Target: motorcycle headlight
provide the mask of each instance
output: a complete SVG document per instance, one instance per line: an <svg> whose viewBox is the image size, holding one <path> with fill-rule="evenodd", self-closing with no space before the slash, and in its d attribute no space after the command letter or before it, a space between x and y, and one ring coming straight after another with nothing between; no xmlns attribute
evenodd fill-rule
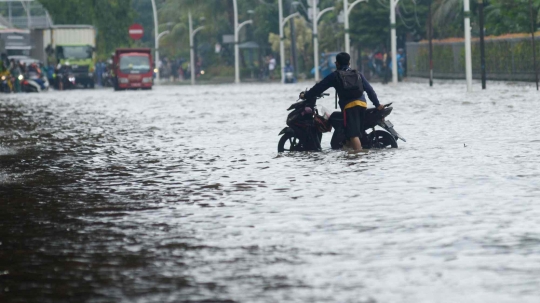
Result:
<svg viewBox="0 0 540 303"><path fill-rule="evenodd" d="M18 78L21 82L24 78L24 76L23 75L19 75Z"/></svg>
<svg viewBox="0 0 540 303"><path fill-rule="evenodd" d="M6 76L2 76L1 79L3 82L6 78Z"/></svg>
<svg viewBox="0 0 540 303"><path fill-rule="evenodd" d="M125 84L129 83L129 82L128 78L119 78L119 82L123 84Z"/></svg>

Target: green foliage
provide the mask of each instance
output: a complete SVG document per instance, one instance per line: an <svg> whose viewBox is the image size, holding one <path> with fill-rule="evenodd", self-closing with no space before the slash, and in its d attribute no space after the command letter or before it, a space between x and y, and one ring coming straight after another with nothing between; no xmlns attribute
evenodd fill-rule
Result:
<svg viewBox="0 0 540 303"><path fill-rule="evenodd" d="M489 5L486 9L486 26L488 33L495 35L499 35L507 33L514 33L531 32L531 12L529 8L529 0L491 0ZM539 24L540 0L532 0L532 18L534 23L533 28L536 30Z"/></svg>
<svg viewBox="0 0 540 303"><path fill-rule="evenodd" d="M358 4L352 10L350 15L351 39L351 44L358 44L363 47L375 48L380 47L385 47L389 50L390 38L390 23L389 16L390 12L389 1L376 1L376 0ZM418 40L425 38L426 28L426 22L428 15L428 0L401 0L397 5L396 19L397 33L398 39L402 39L409 33L413 39ZM338 10L342 10L342 5L341 3ZM350 4L354 0L349 0Z"/></svg>
<svg viewBox="0 0 540 303"><path fill-rule="evenodd" d="M110 56L109 54L119 47L130 46L132 41L128 34L128 29L131 24L133 24L133 12L131 9L131 0L94 0L95 8L94 20L98 31L97 40L97 45L100 55Z"/></svg>
<svg viewBox="0 0 540 303"><path fill-rule="evenodd" d="M154 29L151 0L38 0L47 8L56 24L93 24L97 29L98 52L102 57L107 56L114 48L128 45L154 47ZM189 40L187 32L187 11L191 9L196 24L201 26L200 17L206 17L204 24L206 28L197 35L198 46L200 50L206 50L205 57L210 57L217 63L232 63L232 44L222 45L228 57L222 58L211 54L214 43L220 43L223 35L233 33L233 9L232 0L209 1L191 0L155 0L159 10L159 31L168 29L167 23L172 23L172 33L162 38L160 42L163 53L172 56L189 57ZM408 39L418 40L427 38L426 33L429 3L433 4L434 38L459 37L463 36L463 0L400 0L397 9L397 27L398 41L402 41L408 34ZM368 48L388 47L390 34L389 19L389 0L373 0L358 4L351 10L350 19L352 45ZM253 19L255 24L245 27L241 34L241 41L256 41L262 48L261 57L272 44L268 38L279 33L277 0L238 0L239 21ZM530 15L528 7L528 0L486 0L486 34L499 34L530 31ZM319 8L335 6L335 11L325 14L319 24L319 39L321 51L333 51L343 49L344 25L335 21L342 9L343 2L334 0L320 0ZM304 16L306 29L311 29L311 22L307 16L308 0L300 0L301 5L291 6L292 0L283 0L285 16L297 10ZM127 27L134 22L141 23L146 31L142 41L132 42L127 35ZM478 1L471 0L473 35L478 36ZM535 29L540 23L540 0L533 0ZM310 39L305 39L298 50L306 50L301 57L309 62ZM248 14L248 10L253 10L254 14Z"/></svg>
<svg viewBox="0 0 540 303"><path fill-rule="evenodd" d="M128 27L133 23L134 15L131 5L131 0L71 0L67 1L51 0L38 0L49 12L55 24L90 24L97 28L97 52L100 59L108 58L115 48L129 46L133 44L128 35Z"/></svg>
<svg viewBox="0 0 540 303"><path fill-rule="evenodd" d="M487 40L485 48L486 69L487 75L494 75L499 79L508 79L533 80L534 68L532 61L533 51L531 38L520 38L518 39L507 39ZM465 67L465 52L463 42L456 42L454 43L435 43L433 46L433 54L434 72L450 76L464 73ZM428 44L421 44L415 58L415 63L410 71L416 74L420 73L425 75L429 72L428 51ZM472 45L472 53L473 75L479 75L481 71L480 48L479 41L474 41ZM537 57L540 58L540 49L537 45Z"/></svg>
<svg viewBox="0 0 540 303"><path fill-rule="evenodd" d="M154 42L154 30L153 32L154 25L152 5L150 0L132 0L132 8L134 15L134 22L142 25L144 29L144 37L138 42L142 45L151 46ZM158 0L157 3L161 3Z"/></svg>
<svg viewBox="0 0 540 303"><path fill-rule="evenodd" d="M57 1L59 0L39 0L40 3L47 9L55 24L94 24L94 5L93 1L83 0Z"/></svg>

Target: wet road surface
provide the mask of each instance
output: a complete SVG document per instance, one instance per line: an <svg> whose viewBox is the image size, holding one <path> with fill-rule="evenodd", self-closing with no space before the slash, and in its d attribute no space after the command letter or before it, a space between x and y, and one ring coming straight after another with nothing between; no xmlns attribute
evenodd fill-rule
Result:
<svg viewBox="0 0 540 303"><path fill-rule="evenodd" d="M374 85L383 103L394 102L394 111L388 118L408 141L395 150L377 151L358 158L328 148L330 136L325 133L322 153L277 154L278 133L285 125L286 109L306 84L179 87L158 87L150 92L75 91L0 96L0 302L540 302L540 121L537 108L540 97L532 87L499 84L484 92L464 93L464 84L446 83L430 90L425 84L402 84L397 87ZM328 108L333 106L333 96L318 102Z"/></svg>

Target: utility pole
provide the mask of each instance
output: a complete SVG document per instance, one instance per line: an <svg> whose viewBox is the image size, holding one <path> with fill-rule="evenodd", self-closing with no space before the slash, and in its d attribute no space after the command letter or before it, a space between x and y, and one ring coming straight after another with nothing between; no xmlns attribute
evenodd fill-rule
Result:
<svg viewBox="0 0 540 303"><path fill-rule="evenodd" d="M398 82L397 59L397 47L396 24L396 7L399 1L400 0L390 0L390 16L391 38L391 45L392 67L392 81L395 86ZM464 0L467 1L469 0Z"/></svg>
<svg viewBox="0 0 540 303"><path fill-rule="evenodd" d="M297 72L298 68L297 63L297 58L296 39L295 26L294 21L291 21L290 24L291 44L291 54L292 64L294 72L294 78L297 79Z"/></svg>
<svg viewBox="0 0 540 303"><path fill-rule="evenodd" d="M358 3L362 2L366 2L369 0L357 0L351 4L349 6L349 0L343 0L344 12L344 20L345 40L345 52L349 54L350 54L350 30L349 19L349 15L353 7L357 5Z"/></svg>
<svg viewBox="0 0 540 303"><path fill-rule="evenodd" d="M480 37L480 41L481 63L481 73L482 85L482 89L486 90L486 76L485 57L485 53L484 20L484 5L483 0L478 0L479 8L479 17Z"/></svg>
<svg viewBox="0 0 540 303"><path fill-rule="evenodd" d="M278 0L279 21L279 25L280 49L280 56L281 84L285 83L285 58L284 41L285 37L284 37L283 6L283 0Z"/></svg>
<svg viewBox="0 0 540 303"><path fill-rule="evenodd" d="M470 0L464 0L464 12L465 46L465 53L466 69L466 73L467 91L470 92L472 91L472 64L471 35L470 18L471 14L470 9Z"/></svg>
<svg viewBox="0 0 540 303"><path fill-rule="evenodd" d="M151 0L153 11L154 20L155 50L155 62L156 78L156 82L160 83L159 82L160 80L159 69L159 43L158 24L157 11L156 7L155 0Z"/></svg>
<svg viewBox="0 0 540 303"><path fill-rule="evenodd" d="M535 79L537 90L538 92L539 88L539 78L537 64L536 52L535 31L536 30L535 25L535 21L533 18L533 13L532 0L529 0L530 17L531 21L531 30L532 40L533 56Z"/></svg>
<svg viewBox="0 0 540 303"><path fill-rule="evenodd" d="M238 84L240 83L240 77L239 56L239 33L242 27L248 24L252 24L254 22L251 20L247 20L240 24L238 24L238 13L237 0L233 0L234 18L234 33L235 55L235 83Z"/></svg>
<svg viewBox="0 0 540 303"><path fill-rule="evenodd" d="M433 0L430 0L429 7L429 24L428 28L429 44L429 65L430 73L429 84L431 88L433 85L433 46L432 42L433 38L433 30L432 9L432 4Z"/></svg>
<svg viewBox="0 0 540 303"><path fill-rule="evenodd" d="M235 83L238 84L240 83L239 58L239 48L238 42L239 44L238 33L238 17L237 0L233 0L234 18L234 44L235 64Z"/></svg>
<svg viewBox="0 0 540 303"><path fill-rule="evenodd" d="M292 63L294 70L294 78L298 80L298 71L299 67L298 65L297 50L296 39L297 41L296 34L296 27L294 21L290 22L291 40L291 45ZM292 1L290 4L290 9L289 13L293 15L293 12L298 12L298 5L302 4L297 1Z"/></svg>
<svg viewBox="0 0 540 303"><path fill-rule="evenodd" d="M296 12L292 14L283 19L281 13L280 15L280 53L281 75L281 83L285 83L285 53L284 42L285 38L283 34L286 23L293 18L298 16L299 18L300 14ZM291 42L293 43L295 42L292 36L291 38ZM281 4L281 2L283 0L279 0ZM292 25L293 21L291 21Z"/></svg>
<svg viewBox="0 0 540 303"><path fill-rule="evenodd" d="M193 25L191 11L188 12L189 26L189 33L190 51L190 55L191 77L191 85L195 85L196 68L195 67L195 49L194 42L195 34L199 31L205 28L203 27L205 26L201 26L194 30L193 29Z"/></svg>
<svg viewBox="0 0 540 303"><path fill-rule="evenodd" d="M312 19L313 25L313 33L314 53L314 57L315 79L317 83L320 79L319 64L319 58L318 31L318 22L322 15L327 12L334 10L334 7L330 7L323 10L319 12L317 12L317 0L312 0L312 6L313 16L312 14L313 21Z"/></svg>
<svg viewBox="0 0 540 303"><path fill-rule="evenodd" d="M318 82L320 78L319 73L318 42L318 24L317 11L318 9L317 4L317 0L312 0L312 10L313 14L312 18L313 26L312 34L313 32L314 61L315 77L315 81Z"/></svg>

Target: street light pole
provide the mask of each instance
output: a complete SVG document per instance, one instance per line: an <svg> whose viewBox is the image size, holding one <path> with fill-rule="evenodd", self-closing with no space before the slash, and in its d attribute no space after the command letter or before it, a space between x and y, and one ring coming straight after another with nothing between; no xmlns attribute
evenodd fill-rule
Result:
<svg viewBox="0 0 540 303"><path fill-rule="evenodd" d="M539 80L537 64L536 50L535 33L535 21L533 18L533 11L532 2L533 1L529 0L529 5L531 24L532 43L533 51L533 62L535 75L535 79L537 90L538 92L539 88Z"/></svg>
<svg viewBox="0 0 540 303"><path fill-rule="evenodd" d="M349 28L350 30L349 23L349 15L353 7L359 3L363 2L367 2L369 0L357 0L351 4L349 6L348 1L350 0L343 0L344 12L344 19L345 39L345 52L349 54L350 54L350 37Z"/></svg>
<svg viewBox="0 0 540 303"><path fill-rule="evenodd" d="M159 43L158 24L157 11L156 7L155 0L151 0L153 12L154 20L154 25L155 45L155 62L156 78L156 82L160 82L159 67Z"/></svg>
<svg viewBox="0 0 540 303"><path fill-rule="evenodd" d="M484 5L483 0L478 0L479 10L479 18L480 36L481 68L481 73L482 89L486 89L486 77L485 56L485 49L484 28Z"/></svg>
<svg viewBox="0 0 540 303"><path fill-rule="evenodd" d="M291 49L292 65L294 68L294 78L297 79L298 66L297 62L297 58L296 39L296 34L294 21L289 23L290 28L291 44ZM292 9L289 11L292 12Z"/></svg>
<svg viewBox="0 0 540 303"><path fill-rule="evenodd" d="M194 42L194 38L197 32L205 28L203 27L205 26L201 26L193 30L193 25L191 11L188 12L189 26L189 31L190 55L191 79L191 85L195 85L195 76L196 71L195 64L195 55Z"/></svg>
<svg viewBox="0 0 540 303"><path fill-rule="evenodd" d="M237 0L233 0L234 18L234 32L235 54L235 82L236 84L240 83L240 79L239 58L239 33L242 27L248 24L252 24L254 22L251 20L247 20L240 24L238 24L238 15Z"/></svg>
<svg viewBox="0 0 540 303"><path fill-rule="evenodd" d="M319 68L318 47L318 40L317 33L318 35L317 21L318 23L317 14L317 0L312 0L312 14L313 12L312 18L313 28L312 33L313 37L314 49L314 61L315 77L315 81L318 82L319 80Z"/></svg>
<svg viewBox="0 0 540 303"><path fill-rule="evenodd" d="M467 91L470 92L472 91L472 61L471 38L470 15L471 15L470 8L470 0L464 0L464 14L465 42L466 79L467 85Z"/></svg>
<svg viewBox="0 0 540 303"><path fill-rule="evenodd" d="M235 61L236 68L235 71L236 71L235 76L237 76L236 83L240 83L239 70L239 43L236 44ZM238 36L240 31L245 25L252 24L253 22L253 20L248 20L239 24L237 30L235 31L235 35Z"/></svg>
<svg viewBox="0 0 540 303"><path fill-rule="evenodd" d="M321 16L325 13L334 10L334 7L330 7L325 9L318 13L317 12L317 0L312 0L313 20L313 28L314 50L314 60L315 76L315 80L317 83L320 79L319 67L318 40L318 22Z"/></svg>
<svg viewBox="0 0 540 303"><path fill-rule="evenodd" d="M285 60L284 55L285 57L284 46L284 36L283 29L284 25L283 18L283 6L282 4L283 0L278 0L279 20L279 27L280 47L280 59L281 79L281 84L285 83L285 74L284 70L285 66Z"/></svg>
<svg viewBox="0 0 540 303"><path fill-rule="evenodd" d="M432 8L432 4L433 0L430 0L429 7L429 24L428 28L429 42L429 78L430 76L429 84L431 88L433 85L433 33L433 29Z"/></svg>
<svg viewBox="0 0 540 303"><path fill-rule="evenodd" d="M291 19L301 15L297 12L292 14L283 19L282 12L282 6L281 4L283 0L279 0L280 30L280 54L281 76L281 83L285 83L285 60L284 39L285 39L284 34L284 28L287 22Z"/></svg>
<svg viewBox="0 0 540 303"><path fill-rule="evenodd" d="M233 0L234 12L234 42L235 46L234 50L235 56L235 82L236 84L240 83L239 64L239 50L238 46L239 41L238 36L238 17L237 0Z"/></svg>
<svg viewBox="0 0 540 303"><path fill-rule="evenodd" d="M392 80L393 84L398 84L397 58L397 46L396 23L396 7L399 0L390 0L390 16L391 38L391 45L392 67Z"/></svg>

